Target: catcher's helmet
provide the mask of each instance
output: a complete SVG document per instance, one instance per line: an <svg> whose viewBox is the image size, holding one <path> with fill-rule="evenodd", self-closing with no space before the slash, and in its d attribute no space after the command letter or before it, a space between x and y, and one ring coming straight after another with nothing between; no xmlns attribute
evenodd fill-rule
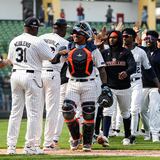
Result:
<svg viewBox="0 0 160 160"><path fill-rule="evenodd" d="M88 23L84 21L81 21L77 23L73 26L73 32L81 32L87 39L92 37L93 34L91 33L93 33L91 28L89 24Z"/></svg>

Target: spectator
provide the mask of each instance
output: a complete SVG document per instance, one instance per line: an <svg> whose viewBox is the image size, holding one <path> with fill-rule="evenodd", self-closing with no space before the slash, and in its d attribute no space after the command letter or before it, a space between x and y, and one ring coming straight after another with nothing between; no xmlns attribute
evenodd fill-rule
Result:
<svg viewBox="0 0 160 160"><path fill-rule="evenodd" d="M54 12L53 7L51 3L49 3L48 6L47 10L48 20L48 26L52 26L54 22Z"/></svg>
<svg viewBox="0 0 160 160"><path fill-rule="evenodd" d="M144 6L143 8L141 20L141 28L142 28L144 24L147 30L149 28L148 25L147 21L148 19L148 15L147 6Z"/></svg>
<svg viewBox="0 0 160 160"><path fill-rule="evenodd" d="M65 14L64 9L61 9L60 16L61 19L65 19Z"/></svg>
<svg viewBox="0 0 160 160"><path fill-rule="evenodd" d="M78 21L81 21L85 19L84 14L84 8L83 8L81 3L80 3L77 9L77 13Z"/></svg>
<svg viewBox="0 0 160 160"><path fill-rule="evenodd" d="M43 5L41 5L39 15L39 19L41 24L45 23L44 22L44 9Z"/></svg>
<svg viewBox="0 0 160 160"><path fill-rule="evenodd" d="M109 4L108 7L106 15L106 21L107 23L111 23L112 21L112 16L113 10Z"/></svg>
<svg viewBox="0 0 160 160"><path fill-rule="evenodd" d="M24 11L24 20L28 18L29 17L33 16L33 10L29 8L26 8L25 6L23 13Z"/></svg>

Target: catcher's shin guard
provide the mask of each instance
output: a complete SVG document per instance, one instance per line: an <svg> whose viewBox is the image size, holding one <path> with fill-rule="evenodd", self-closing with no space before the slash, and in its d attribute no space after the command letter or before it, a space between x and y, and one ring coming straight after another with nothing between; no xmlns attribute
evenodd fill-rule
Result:
<svg viewBox="0 0 160 160"><path fill-rule="evenodd" d="M66 122L71 135L74 141L75 140L80 139L80 129L78 120L74 119L73 121L67 122Z"/></svg>
<svg viewBox="0 0 160 160"><path fill-rule="evenodd" d="M63 116L67 125L71 135L74 141L75 140L76 140L80 138L80 133L79 124L78 120L75 119L75 113L74 108L76 108L76 105L74 101L70 100L64 100L64 103L62 107L63 112Z"/></svg>
<svg viewBox="0 0 160 160"><path fill-rule="evenodd" d="M90 145L92 144L92 140L94 131L94 124L95 108L95 103L93 102L86 102L82 103L82 112L84 120L83 127L83 145Z"/></svg>
<svg viewBox="0 0 160 160"><path fill-rule="evenodd" d="M83 145L88 144L92 145L90 144L92 144L92 140L94 132L94 123L84 123L83 126Z"/></svg>

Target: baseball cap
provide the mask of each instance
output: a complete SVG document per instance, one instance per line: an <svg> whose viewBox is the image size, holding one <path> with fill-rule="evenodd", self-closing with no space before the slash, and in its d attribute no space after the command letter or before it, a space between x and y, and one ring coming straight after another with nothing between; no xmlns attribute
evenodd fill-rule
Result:
<svg viewBox="0 0 160 160"><path fill-rule="evenodd" d="M63 26L70 27L67 25L67 21L64 19L57 19L53 25L54 27L58 27Z"/></svg>
<svg viewBox="0 0 160 160"><path fill-rule="evenodd" d="M39 19L38 19L34 17L27 17L29 18L25 19L24 24L25 27L38 27L42 26L40 23Z"/></svg>

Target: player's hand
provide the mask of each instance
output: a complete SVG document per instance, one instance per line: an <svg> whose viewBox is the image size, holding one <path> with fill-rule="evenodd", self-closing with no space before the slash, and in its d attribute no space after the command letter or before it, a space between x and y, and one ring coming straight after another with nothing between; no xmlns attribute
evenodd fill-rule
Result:
<svg viewBox="0 0 160 160"><path fill-rule="evenodd" d="M122 32L122 31L124 27L124 26L123 22L119 22L116 27L115 30Z"/></svg>
<svg viewBox="0 0 160 160"><path fill-rule="evenodd" d="M62 50L58 52L58 54L63 55L64 55L68 54L68 50L64 49L66 50Z"/></svg>
<svg viewBox="0 0 160 160"><path fill-rule="evenodd" d="M137 33L139 33L141 30L139 22L136 22L133 27L133 30Z"/></svg>
<svg viewBox="0 0 160 160"><path fill-rule="evenodd" d="M126 71L123 71L118 74L118 79L122 80L126 78L128 76Z"/></svg>
<svg viewBox="0 0 160 160"><path fill-rule="evenodd" d="M100 32L96 35L94 35L94 43L96 46L100 46L104 44L104 43L107 39L107 31L105 26L104 26L101 31L102 32Z"/></svg>
<svg viewBox="0 0 160 160"><path fill-rule="evenodd" d="M100 46L103 44L104 44L104 39L103 41L100 33L99 34L94 36L94 44L99 47Z"/></svg>

